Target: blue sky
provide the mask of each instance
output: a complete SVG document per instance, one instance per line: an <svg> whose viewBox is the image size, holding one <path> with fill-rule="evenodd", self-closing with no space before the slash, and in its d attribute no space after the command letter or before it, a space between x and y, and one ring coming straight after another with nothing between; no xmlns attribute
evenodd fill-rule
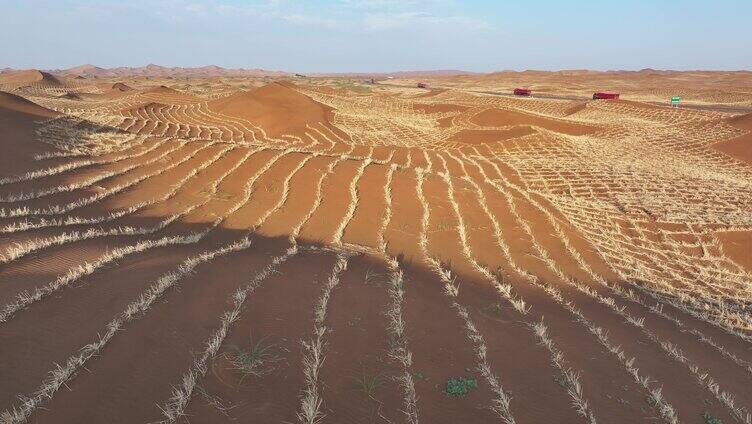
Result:
<svg viewBox="0 0 752 424"><path fill-rule="evenodd" d="M441 69L460 69L478 71L541 69L698 69L727 70L752 69L752 0L729 1L665 0L476 1L448 0L133 0L0 0L0 67L29 68L65 68L88 62L102 67L141 66L152 63L170 66L194 66L213 65L305 72L364 72Z"/></svg>

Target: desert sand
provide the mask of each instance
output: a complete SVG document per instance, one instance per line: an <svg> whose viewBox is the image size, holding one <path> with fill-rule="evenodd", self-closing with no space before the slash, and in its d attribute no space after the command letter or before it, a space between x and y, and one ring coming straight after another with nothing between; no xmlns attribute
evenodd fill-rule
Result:
<svg viewBox="0 0 752 424"><path fill-rule="evenodd" d="M403 74L393 79L338 76L232 75L216 67L105 70L88 65L57 73L30 71L0 73L0 422L5 423L578 423L749 423L752 404L752 88L752 74L689 72L505 72L487 75ZM619 92L621 100L589 100L594 90ZM531 87L533 97L511 96L514 87ZM683 108L667 107L671 95L683 96Z"/></svg>

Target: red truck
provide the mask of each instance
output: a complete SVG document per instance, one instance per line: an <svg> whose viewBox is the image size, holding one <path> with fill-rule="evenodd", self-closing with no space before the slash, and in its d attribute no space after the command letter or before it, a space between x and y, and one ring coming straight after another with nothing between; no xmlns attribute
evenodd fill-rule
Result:
<svg viewBox="0 0 752 424"><path fill-rule="evenodd" d="M531 94L531 90L527 88L516 88L513 90L513 94L517 96L530 96Z"/></svg>
<svg viewBox="0 0 752 424"><path fill-rule="evenodd" d="M417 85L418 88L422 88L424 89L428 87L426 83L421 82L417 83Z"/></svg>
<svg viewBox="0 0 752 424"><path fill-rule="evenodd" d="M592 98L593 100L602 99L619 99L619 94L617 93L597 92L595 93L594 93Z"/></svg>

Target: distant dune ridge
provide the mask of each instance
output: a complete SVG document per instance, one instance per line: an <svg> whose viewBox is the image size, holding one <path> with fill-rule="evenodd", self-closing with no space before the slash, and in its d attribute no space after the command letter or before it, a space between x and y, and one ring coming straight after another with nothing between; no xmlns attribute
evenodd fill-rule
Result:
<svg viewBox="0 0 752 424"><path fill-rule="evenodd" d="M197 67L170 67L151 64L141 67L126 67L104 68L88 64L65 69L55 69L48 72L69 76L95 77L99 78L108 77L133 77L137 76L150 77L247 77L270 76L293 76L292 73L281 71L273 71L256 68L237 68L233 69L212 65ZM372 72L358 72L304 73L309 76L327 76L363 78L392 76L396 78L425 77L436 77L481 75L481 73L458 70L424 70L420 71ZM299 73L294 75L304 75Z"/></svg>
<svg viewBox="0 0 752 424"><path fill-rule="evenodd" d="M88 64L66 69L51 70L52 73L70 76L78 76L102 78L113 77L132 77L136 76L149 77L246 77L269 76L284 76L289 73L278 71L271 71L260 69L229 69L213 65L200 67L168 67L152 64L141 67L125 67L103 68Z"/></svg>
<svg viewBox="0 0 752 424"><path fill-rule="evenodd" d="M467 76L480 75L484 75L484 73L459 70L419 70L415 71L378 72L344 72L322 73L312 73L307 75L314 76L350 77L359 78L364 78L368 77L381 78L389 76L397 78L431 77Z"/></svg>
<svg viewBox="0 0 752 424"><path fill-rule="evenodd" d="M36 70L21 71L8 67L0 69L0 85L6 74L12 74L14 78L40 78L37 74L56 75L79 79L88 78L149 77L201 78L220 77L257 77L266 76L275 77L296 76L362 78L434 78L453 77L468 78L477 77L500 78L526 78L542 76L553 77L585 77L602 76L607 78L623 75L642 78L659 80L683 73L702 75L708 74L726 74L737 75L752 74L752 71L745 70L723 71L689 71L659 70L647 68L638 71L620 70L599 71L582 69L554 70L507 70L488 72L476 72L453 69L423 70L384 72L324 72L298 73L276 70L268 70L257 68L226 68L214 65L195 67L174 67L151 64L139 67L121 67L105 68L90 64L84 64L75 67L40 71ZM19 75L22 71L26 76Z"/></svg>

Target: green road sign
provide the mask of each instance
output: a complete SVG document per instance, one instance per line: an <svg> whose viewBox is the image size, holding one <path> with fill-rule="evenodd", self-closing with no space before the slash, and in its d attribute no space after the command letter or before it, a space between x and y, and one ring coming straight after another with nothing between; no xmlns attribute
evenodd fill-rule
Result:
<svg viewBox="0 0 752 424"><path fill-rule="evenodd" d="M681 99L680 98L679 96L674 96L672 97L671 98L671 103L679 103Z"/></svg>

